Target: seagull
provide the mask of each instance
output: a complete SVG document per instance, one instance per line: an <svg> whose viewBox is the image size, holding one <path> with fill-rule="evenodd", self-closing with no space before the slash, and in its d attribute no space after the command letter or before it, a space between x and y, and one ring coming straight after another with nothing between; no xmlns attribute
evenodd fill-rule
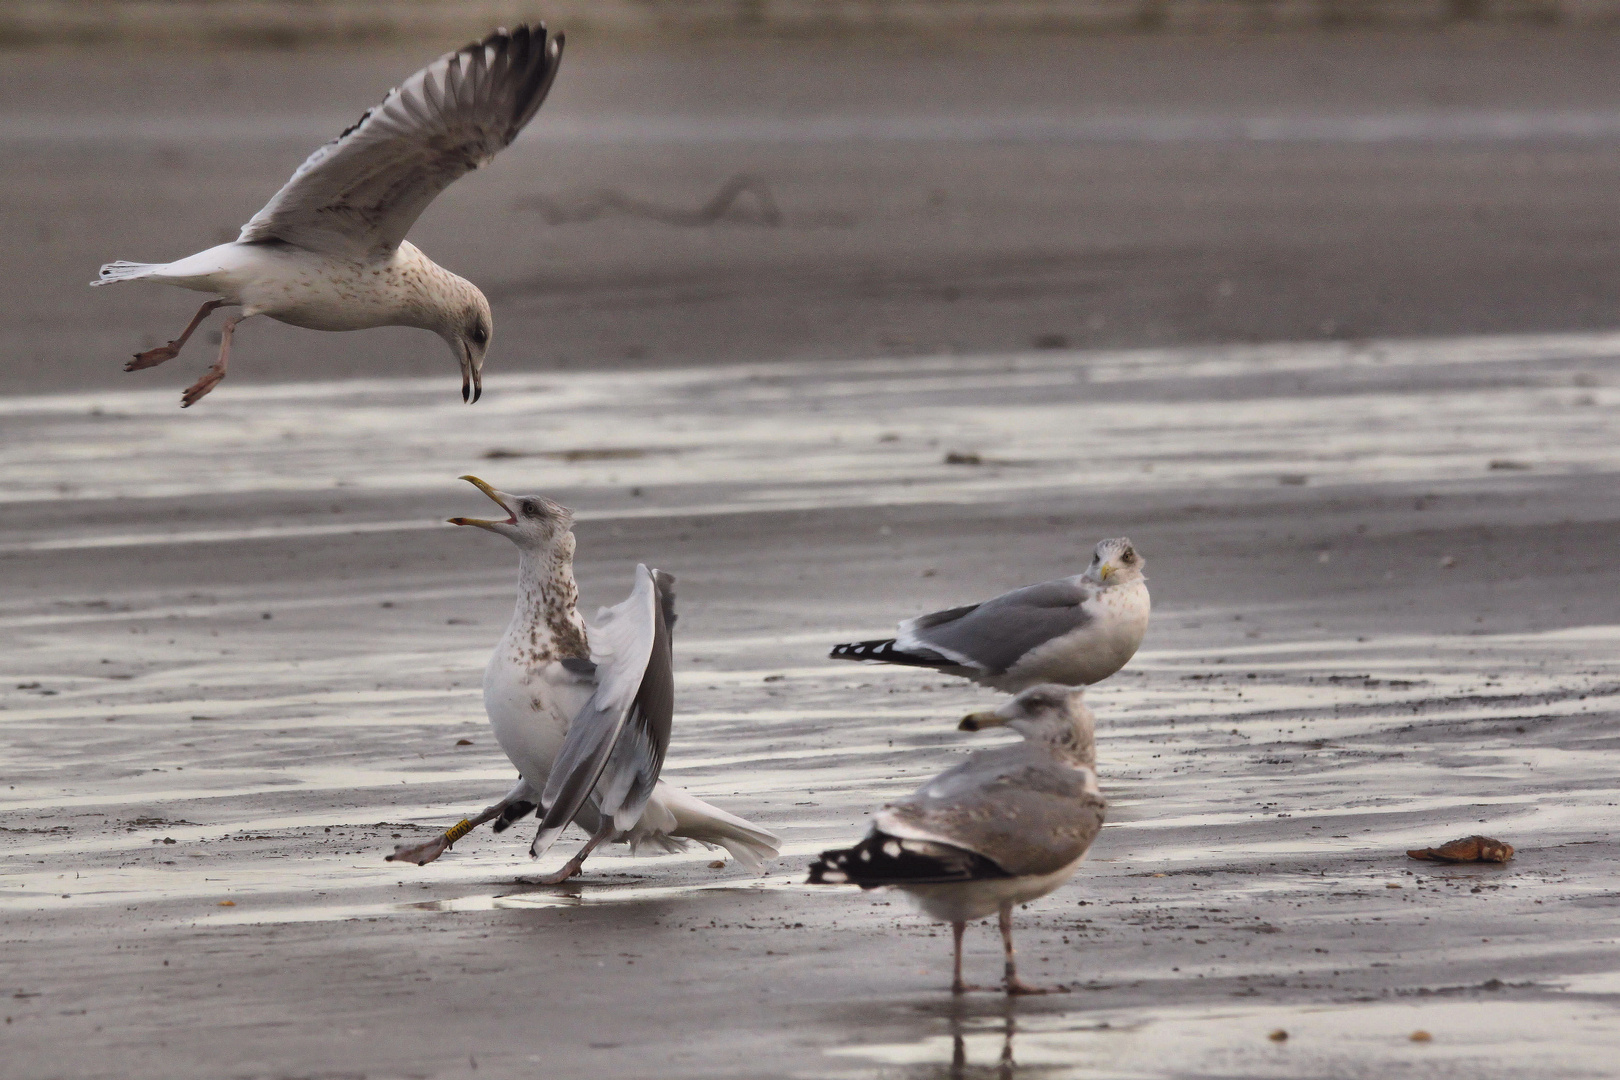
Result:
<svg viewBox="0 0 1620 1080"><path fill-rule="evenodd" d="M569 823L577 822L591 833L591 841L561 869L538 880L554 885L580 873L585 858L606 840L678 852L690 841L725 848L742 865L757 872L781 847L778 836L658 779L672 724L674 696L669 634L675 618L672 576L639 565L630 598L599 614L599 627L590 631L578 611L572 561L575 548L572 511L542 496L519 496L501 492L475 476L463 476L508 513L502 520L451 518L451 524L477 527L509 538L519 549L519 594L513 619L484 671L484 704L498 743L522 777L500 801L425 843L399 846L388 859L423 864L432 861L478 825L494 820L497 833L533 811L543 818L530 855L542 856Z"/></svg>
<svg viewBox="0 0 1620 1080"><path fill-rule="evenodd" d="M1122 668L1137 651L1149 623L1151 603L1143 570L1146 564L1127 537L1100 541L1086 570L1081 574L1014 590L984 602L935 612L901 622L896 637L836 645L830 658L930 668L1013 694L1046 681L1078 686L1098 682Z"/></svg>
<svg viewBox="0 0 1620 1080"><path fill-rule="evenodd" d="M489 303L477 286L437 265L404 237L431 201L459 177L486 164L509 145L540 108L557 73L565 39L538 26L496 31L483 40L442 56L407 79L335 139L316 150L241 231L237 239L167 264L118 261L102 266L94 286L144 279L211 294L178 338L133 357L125 371L145 370L175 357L199 325L219 307L240 307L223 324L219 356L211 368L182 395L182 408L195 404L225 377L235 327L244 319L261 314L293 326L339 332L394 325L431 330L445 340L462 368L464 401L477 401L481 393L481 370L493 329Z"/></svg>
<svg viewBox="0 0 1620 1080"><path fill-rule="evenodd" d="M909 894L926 914L952 924L955 950L952 993L976 989L962 979L962 940L966 922L997 912L1004 949L1004 989L1009 996L1048 992L1024 982L1017 974L1012 936L1011 908L1052 892L1071 878L1103 825L1105 808L1095 775L1094 719L1078 688L1045 683L1025 690L996 711L970 714L958 726L967 732L1006 725L1023 735L1023 743L975 752L910 795L879 810L868 835L853 848L827 851L810 868L809 884L855 884L867 889L891 885Z"/></svg>

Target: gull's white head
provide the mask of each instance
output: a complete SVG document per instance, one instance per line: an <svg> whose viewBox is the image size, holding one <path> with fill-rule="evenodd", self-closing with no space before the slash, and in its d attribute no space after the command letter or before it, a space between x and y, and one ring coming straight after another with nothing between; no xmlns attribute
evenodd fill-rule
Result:
<svg viewBox="0 0 1620 1080"><path fill-rule="evenodd" d="M1093 558L1082 576L1088 581L1107 586L1123 584L1144 579L1145 561L1135 549L1128 537L1104 539L1095 546Z"/></svg>
<svg viewBox="0 0 1620 1080"><path fill-rule="evenodd" d="M1000 726L1011 727L1030 739L1060 745L1087 765L1095 763L1095 716L1083 700L1084 690L1080 687L1046 683L1027 688L997 710L968 714L959 724L959 730L974 731Z"/></svg>
<svg viewBox="0 0 1620 1080"><path fill-rule="evenodd" d="M484 293L465 281L467 295L445 318L439 333L449 345L461 368L463 376L463 399L470 403L478 401L482 392L481 371L493 331L491 310Z"/></svg>
<svg viewBox="0 0 1620 1080"><path fill-rule="evenodd" d="M574 550L573 511L543 496L518 496L499 491L478 477L468 475L460 478L474 485L506 512L506 519L479 519L460 517L448 519L451 524L476 527L505 536L513 542L526 554L542 556L561 555L571 559Z"/></svg>

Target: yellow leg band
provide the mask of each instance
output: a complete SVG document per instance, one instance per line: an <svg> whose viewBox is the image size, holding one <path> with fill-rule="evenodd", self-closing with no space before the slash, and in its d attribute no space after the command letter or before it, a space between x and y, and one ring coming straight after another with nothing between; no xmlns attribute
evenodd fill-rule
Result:
<svg viewBox="0 0 1620 1080"><path fill-rule="evenodd" d="M447 843L452 844L471 832L474 827L470 820L465 818L445 833Z"/></svg>

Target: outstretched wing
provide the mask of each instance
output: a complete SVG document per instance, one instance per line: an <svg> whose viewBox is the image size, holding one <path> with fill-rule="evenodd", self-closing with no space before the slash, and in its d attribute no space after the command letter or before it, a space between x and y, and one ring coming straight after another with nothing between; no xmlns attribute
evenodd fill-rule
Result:
<svg viewBox="0 0 1620 1080"><path fill-rule="evenodd" d="M979 604L930 614L902 622L893 647L898 651L921 655L941 655L962 666L975 668L992 675L1004 674L1025 655L1049 641L1085 626L1093 617L1082 605L1095 594L1088 587L1069 577L1015 590Z"/></svg>
<svg viewBox="0 0 1620 1080"><path fill-rule="evenodd" d="M339 136L314 152L275 196L242 228L239 243L279 240L314 251L359 260L385 257L397 247L428 204L456 179L488 162L511 142L539 109L556 75L564 41L560 34L548 39L543 25L494 32L483 41L444 55L410 77Z"/></svg>
<svg viewBox="0 0 1620 1080"><path fill-rule="evenodd" d="M597 690L572 721L542 796L547 810L532 850L537 856L545 852L594 794L603 818L611 817L620 831L633 826L656 784L669 741L673 712L673 672L667 612L673 612L673 577L640 565L630 598L602 614L600 625L591 632L592 658L597 666Z"/></svg>

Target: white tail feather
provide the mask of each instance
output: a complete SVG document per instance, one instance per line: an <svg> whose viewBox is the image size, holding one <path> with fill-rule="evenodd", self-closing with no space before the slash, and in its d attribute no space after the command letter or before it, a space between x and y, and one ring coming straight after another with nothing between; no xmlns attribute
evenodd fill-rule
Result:
<svg viewBox="0 0 1620 1080"><path fill-rule="evenodd" d="M123 281L136 280L148 277L154 272L163 268L166 264L137 263L120 260L104 265L100 268L98 280L90 282L90 286L100 286Z"/></svg>
<svg viewBox="0 0 1620 1080"><path fill-rule="evenodd" d="M765 859L777 857L781 840L773 833L703 801L679 788L659 782L629 838L633 846L653 844L668 850L679 840L693 840L707 845L724 847L739 864L754 872L761 870Z"/></svg>

